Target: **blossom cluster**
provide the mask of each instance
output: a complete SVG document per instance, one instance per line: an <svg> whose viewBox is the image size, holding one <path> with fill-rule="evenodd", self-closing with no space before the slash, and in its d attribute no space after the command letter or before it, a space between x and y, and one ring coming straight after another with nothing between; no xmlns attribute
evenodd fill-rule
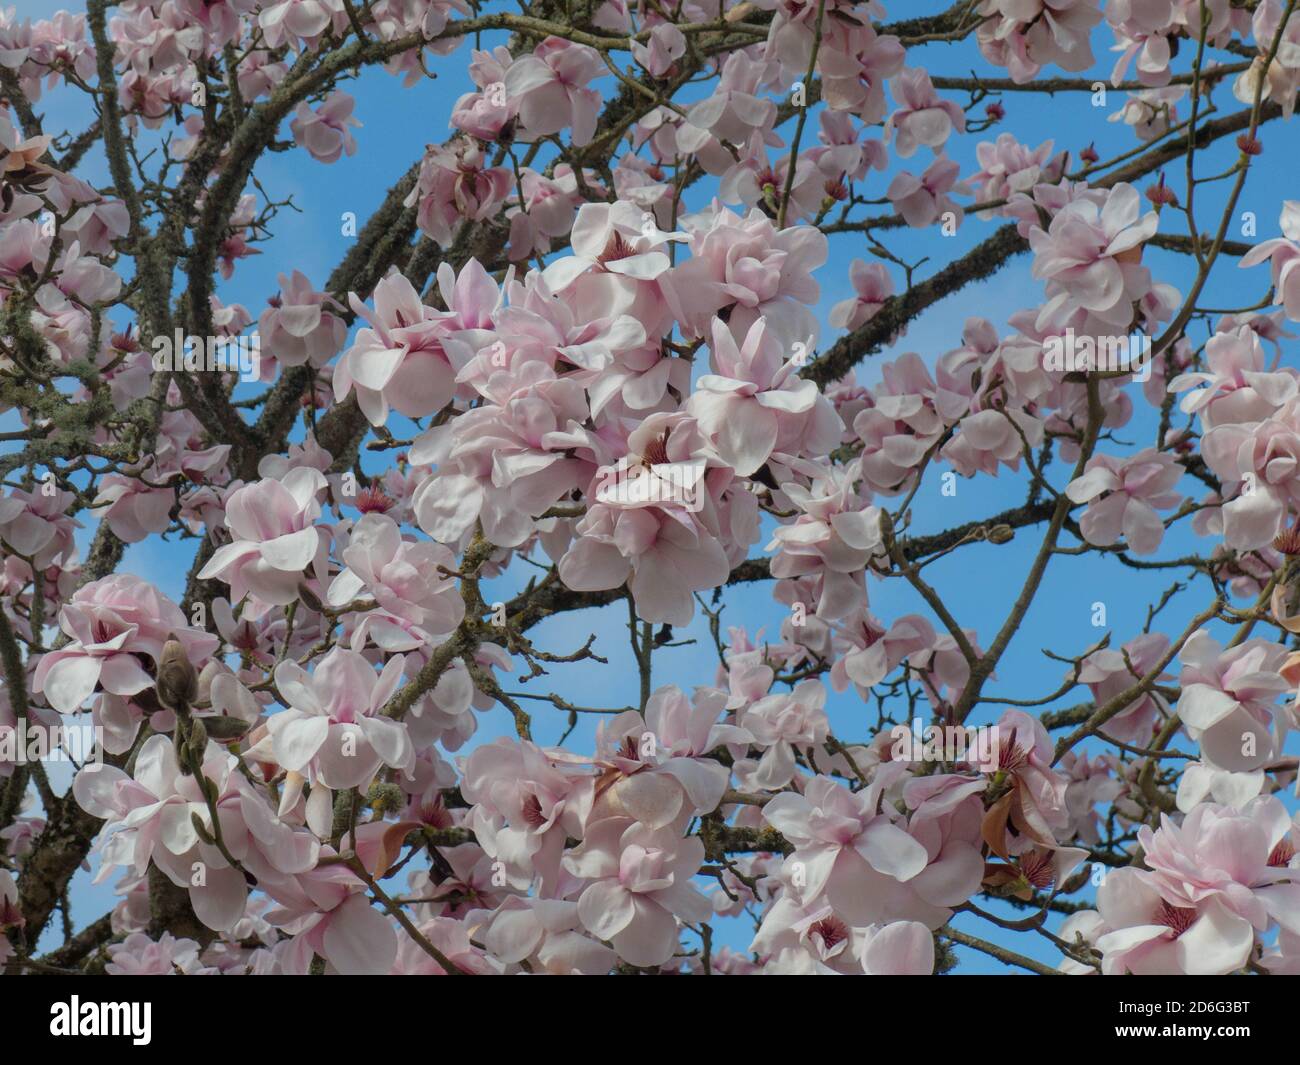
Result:
<svg viewBox="0 0 1300 1065"><path fill-rule="evenodd" d="M118 896L93 963L111 974L591 974L628 971L912 975L950 968L954 926L1028 907L1064 973L1300 972L1300 825L1291 809L1300 633L1300 375L1282 356L1300 312L1300 199L1280 204L1279 235L1235 251L1270 291L1256 306L1210 311L1202 299L1225 236L1184 235L1173 185L1143 183L1165 159L1191 157L1205 96L1240 109L1237 170L1248 172L1265 118L1289 117L1300 87L1300 16L1276 0L979 0L922 33L872 0L795 0L638 7L608 0L571 26L537 3L521 21L450 0L132 0L34 22L0 10L0 180L0 413L6 417L0 498L0 734L81 721L96 729L101 760L79 766L65 798L97 825L74 843ZM287 260L260 312L223 298L273 233L278 207L251 176L261 151L340 168L366 144L365 95L336 87L348 67L379 66L413 93L428 90L429 63L461 50L473 88L448 104L450 135L426 147L332 275ZM1190 570L1214 598L1183 632L1157 628L1164 600L1055 660L1063 683L1045 698L1017 687L1002 657L1052 567L1074 554L1128 566ZM1115 51L1117 159L997 132L1003 103L979 113L916 49L947 34L972 37L985 63L1014 87L1094 69L1099 46ZM0 744L0 963L31 964L53 909L22 888L60 837L42 775ZM613 636L546 651L539 623L587 607L610 609L636 660L629 706L580 706L526 684L569 666L599 675ZM961 620L927 567L1026 535L1042 537L1003 614ZM961 320L938 346L906 336L918 312L1016 252L1031 256L1016 311ZM83 146L41 131L30 104L93 86L112 180L100 188L72 173ZM920 528L920 493L995 478L1028 482L1024 506L933 534ZM257 332L257 381L152 357L186 334L233 341ZM926 281L885 245L889 229L964 239L996 218L998 233ZM1044 353L1082 337L1096 345L1137 334L1156 340L1146 367L1059 368ZM192 546L192 568L178 579L119 568L128 545ZM723 625L723 589L763 580L775 622ZM656 665L687 628L718 660L715 674L687 679ZM1246 55L1230 79L1202 55L1227 48ZM1209 543L1204 557L1170 560L1172 541ZM938 750L911 743L914 722L936 728ZM714 944L713 923L744 931L733 947ZM1181 249L1193 260L1190 276L1160 256ZM589 713L592 742L565 744ZM840 263L831 238L859 234Z"/></svg>

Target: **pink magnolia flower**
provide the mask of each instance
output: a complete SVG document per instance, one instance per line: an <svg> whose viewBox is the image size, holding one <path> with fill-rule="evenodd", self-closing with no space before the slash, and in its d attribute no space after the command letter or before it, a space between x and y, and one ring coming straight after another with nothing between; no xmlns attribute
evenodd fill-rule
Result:
<svg viewBox="0 0 1300 1065"><path fill-rule="evenodd" d="M1240 488L1222 507L1223 533L1226 546L1242 551L1265 547L1286 526L1288 514L1300 507L1300 481L1295 471L1300 468L1300 397L1292 396L1274 415L1256 423L1217 424L1207 432L1202 442L1202 453L1208 466L1224 481L1228 493L1234 485Z"/></svg>
<svg viewBox="0 0 1300 1065"><path fill-rule="evenodd" d="M445 917L436 917L421 924L418 929L428 942L435 946L455 969L464 974L483 975L497 975L503 967L486 956L483 951L470 940L470 933L464 921ZM391 971L391 975L447 975L442 963L430 956L426 950L408 934L403 934L398 940L396 960Z"/></svg>
<svg viewBox="0 0 1300 1065"><path fill-rule="evenodd" d="M627 816L653 829L669 826L688 813L706 814L718 808L730 778L725 766L702 756L723 742L745 748L755 737L743 727L717 724L718 715L725 710L726 694L716 689L698 689L694 705L673 685L658 689L648 701L644 719L635 711L627 711L598 726L594 764L601 772L590 820ZM689 714L692 736L669 736L686 723L680 719ZM670 732L661 746L660 726Z"/></svg>
<svg viewBox="0 0 1300 1065"><path fill-rule="evenodd" d="M1281 353L1280 338L1295 339L1295 334L1287 330L1282 324L1285 314L1284 310L1280 309L1272 312L1247 312L1243 314L1226 314L1219 320L1218 333L1230 333L1246 326L1274 349L1274 363L1280 360ZM1175 364L1180 367L1185 366L1191 360L1186 358L1187 351L1182 351L1183 361Z"/></svg>
<svg viewBox="0 0 1300 1065"><path fill-rule="evenodd" d="M117 866L127 865L142 875L151 862L178 887L187 888L196 915L207 927L220 931L232 928L243 915L248 891L243 873L229 864L216 845L203 842L192 822L197 818L211 839L213 824L209 806L194 775L182 775L172 741L164 735L155 735L146 740L136 758L133 777L112 766L94 765L82 769L73 781L73 792L79 805L92 815L106 820L98 842L103 858L98 880L106 879ZM214 781L219 795L234 783L230 779L235 759L211 743L203 759L204 776ZM314 862L315 853L292 851L293 856L300 854ZM272 822L271 811L265 808L265 821ZM275 855L282 862L291 855Z"/></svg>
<svg viewBox="0 0 1300 1065"><path fill-rule="evenodd" d="M1268 260L1271 265L1272 281L1276 304L1283 307L1289 320L1300 321L1300 262L1300 200L1285 200L1279 223L1284 236L1263 241L1253 247L1239 262L1240 267L1247 268ZM1286 98L1294 100L1294 92Z"/></svg>
<svg viewBox="0 0 1300 1065"><path fill-rule="evenodd" d="M787 224L815 219L828 195L837 195L827 190L828 180L810 151L803 153L792 162L789 156L779 152L770 154L762 136L756 132L722 175L718 187L718 198L725 202L740 202L747 208L779 213L781 205L785 204ZM785 189L792 164L794 168L788 199ZM828 182L834 188L838 185L839 174Z"/></svg>
<svg viewBox="0 0 1300 1065"><path fill-rule="evenodd" d="M1053 766L1054 745L1041 721L1019 710L1007 709L994 726L989 748L995 755L996 767L984 769L987 775L999 776L1013 785L987 813L983 836L993 850L1003 858L1032 846L1054 851L1070 820L1066 807L1066 796L1069 780L1062 771Z"/></svg>
<svg viewBox="0 0 1300 1065"><path fill-rule="evenodd" d="M508 122L514 119L518 111L518 101L509 99L505 86L505 73L514 60L505 46L498 46L491 51L474 49L468 71L470 76L480 91L463 94L453 107L450 125L484 141L495 141Z"/></svg>
<svg viewBox="0 0 1300 1065"><path fill-rule="evenodd" d="M1229 911L1217 897L1197 906L1187 906L1166 898L1137 869L1123 868L1110 871L1098 889L1098 907L1104 932L1096 938L1095 946L1102 954L1102 971L1106 974L1163 975L1223 975L1242 967L1248 959L1255 939L1250 923Z"/></svg>
<svg viewBox="0 0 1300 1065"><path fill-rule="evenodd" d="M121 290L121 279L115 272L92 255L84 254L79 241L73 241L56 261L58 290L65 295L74 297L83 303L108 302L115 300Z"/></svg>
<svg viewBox="0 0 1300 1065"><path fill-rule="evenodd" d="M889 494L904 491L925 453L944 435L945 423L937 409L938 390L933 377L918 354L907 353L882 367L882 382L870 393L870 406L855 417L853 430L862 441L862 473L871 489Z"/></svg>
<svg viewBox="0 0 1300 1065"><path fill-rule="evenodd" d="M902 70L906 57L905 47L897 37L877 34L869 21L870 8L860 5L842 12L845 17L832 19L827 34L828 38L819 57L818 65L824 73L823 98L830 109L850 111L868 125L876 125L886 116L885 84ZM811 21L817 6L810 3L802 6L804 31L811 37ZM789 71L789 53L784 50L783 66ZM804 65L792 76L801 77L806 69ZM778 18L773 25L773 34L777 32ZM881 6L876 14L883 16L885 10Z"/></svg>
<svg viewBox="0 0 1300 1065"><path fill-rule="evenodd" d="M121 201L104 199L90 189L78 192L75 203L83 204L68 222L66 228L88 256L108 256L112 251L114 242L128 234L130 223L125 204Z"/></svg>
<svg viewBox="0 0 1300 1065"><path fill-rule="evenodd" d="M902 801L912 810L907 827L907 832L925 848L928 860L925 869L904 885L896 900L897 917L920 922L929 928L937 928L952 917L952 908L964 903L979 891L986 871L982 853L981 824L984 814L982 795L987 785L983 778L952 774L905 777L901 793ZM1062 875L1054 883L1064 883Z"/></svg>
<svg viewBox="0 0 1300 1065"><path fill-rule="evenodd" d="M527 741L516 742L504 738L477 748L464 763L461 790L466 800L474 805L470 818L478 842L489 856L501 860L522 889L537 876L542 893L551 894L557 889L566 838L582 839L594 797L594 777L569 771L548 752Z"/></svg>
<svg viewBox="0 0 1300 1065"><path fill-rule="evenodd" d="M1221 329L1206 342L1204 351L1205 371L1180 373L1168 384L1168 391L1188 393L1180 401L1180 409L1189 414L1198 414L1207 433L1217 425L1255 423L1267 420L1297 394L1297 377L1289 368L1270 371L1259 332L1246 324L1230 330Z"/></svg>
<svg viewBox="0 0 1300 1065"><path fill-rule="evenodd" d="M799 513L792 523L777 525L767 549L776 551L771 563L772 576L784 579L812 576L818 577L817 615L827 621L842 618L858 607L865 607L866 596L861 575L874 555L882 551L879 508L868 505L855 486L862 470L856 459L843 466L816 466L807 489L794 481L781 484L781 491Z"/></svg>
<svg viewBox="0 0 1300 1065"><path fill-rule="evenodd" d="M866 975L892 976L912 976L931 975L934 970L934 938L929 928L916 921L901 921L883 925L873 925L865 929L860 957Z"/></svg>
<svg viewBox="0 0 1300 1065"><path fill-rule="evenodd" d="M1103 18L1101 9L1090 0L983 0L978 10L985 18L976 31L981 52L990 63L1007 68L1015 83L1022 84L1032 80L1045 65L1054 64L1072 73L1089 69L1095 61L1090 46L1090 32Z"/></svg>
<svg viewBox="0 0 1300 1065"><path fill-rule="evenodd" d="M905 170L897 174L886 191L886 196L911 227L926 227L939 220L946 214L950 214L954 225L960 225L964 217L963 209L951 198L950 193L965 195L970 190L958 180L960 165L940 154L919 177Z"/></svg>
<svg viewBox="0 0 1300 1065"><path fill-rule="evenodd" d="M452 15L470 16L471 7L467 0L378 0L368 10L381 39L387 42L418 34L427 42L423 50L436 56L447 55L461 43L461 39L444 34ZM408 89L428 77L427 62L420 48L408 48L392 56L384 65L385 72L395 76L403 75L402 87Z"/></svg>
<svg viewBox="0 0 1300 1065"><path fill-rule="evenodd" d="M719 716L725 716L726 695L716 688L697 688L692 698L675 685L666 685L652 693L645 710L645 726L654 738L659 770L675 777L697 810L702 813L710 812L718 806L729 779L724 766L704 756L723 744L749 743L753 738L745 728L719 721Z"/></svg>
<svg viewBox="0 0 1300 1065"><path fill-rule="evenodd" d="M978 186L979 200L1009 199L1014 194L1029 194L1040 181L1058 179L1065 164L1064 152L1052 157L1053 141L1048 139L1033 150L1018 141L1013 134L1004 131L993 142L983 141L976 146L976 156L981 169L967 180L969 184Z"/></svg>
<svg viewBox="0 0 1300 1065"><path fill-rule="evenodd" d="M1258 797L1241 810L1204 803L1191 809L1180 826L1164 814L1157 832L1145 825L1139 829L1138 840L1144 851L1145 879L1174 905L1195 908L1213 899L1221 902L1226 910L1261 932L1274 920L1293 933L1300 932L1300 884L1294 882L1300 871L1294 867L1293 821L1290 814L1275 796Z"/></svg>
<svg viewBox="0 0 1300 1065"><path fill-rule="evenodd" d="M275 359L284 366L310 365L319 368L341 350L347 335L347 327L339 314L332 312L343 310L331 297L313 289L310 280L301 271L295 270L288 278L283 274L278 275L280 294L259 317L258 326L265 353L274 355Z"/></svg>
<svg viewBox="0 0 1300 1065"><path fill-rule="evenodd" d="M95 53L86 25L86 15L60 10L51 19L38 21L32 26L30 59L41 67L54 70L62 66L72 70L83 80L92 80L95 73ZM33 101L39 97L39 85L32 97Z"/></svg>
<svg viewBox="0 0 1300 1065"><path fill-rule="evenodd" d="M576 180L571 169L553 177L547 177L530 167L523 168L520 184L523 194L521 205L506 210L511 222L509 252L511 260L516 262L547 254L556 240L570 234L573 228L576 210L580 203Z"/></svg>
<svg viewBox="0 0 1300 1065"><path fill-rule="evenodd" d="M824 109L819 116L820 129L818 138L822 145L809 150L808 156L816 161L819 170L830 179L862 180L871 169L884 170L888 167L888 151L882 140L863 138L849 114Z"/></svg>
<svg viewBox="0 0 1300 1065"><path fill-rule="evenodd" d="M1274 975L1300 975L1300 936L1281 928L1274 948L1265 952L1260 958L1260 965Z"/></svg>
<svg viewBox="0 0 1300 1065"><path fill-rule="evenodd" d="M1040 446L1044 436L1044 421L1017 409L1010 410L991 408L972 412L961 418L958 432L941 448L940 453L962 476L973 477L978 471L995 477L1001 464L1017 471L1027 443L1031 450Z"/></svg>
<svg viewBox="0 0 1300 1065"><path fill-rule="evenodd" d="M808 782L803 795L784 791L762 807L764 819L785 836L795 848L789 860L802 863L803 898L814 899L824 896L829 904L852 925L868 925L889 919L889 898L896 887L920 874L927 864L927 850L891 818L891 807L879 808L880 790L875 784L855 794L828 777L818 776Z"/></svg>
<svg viewBox="0 0 1300 1065"><path fill-rule="evenodd" d="M788 357L768 328L766 318L759 318L747 331L743 344L738 345L727 325L716 318L713 325L710 364L714 372L700 377L686 408L710 438L723 461L743 477L755 473L776 450L825 454L836 446L844 427L830 402L818 390L814 382L798 376L796 370L801 361L795 354Z"/></svg>
<svg viewBox="0 0 1300 1065"><path fill-rule="evenodd" d="M1040 325L1059 311L1084 309L1106 323L1126 331L1132 318L1132 302L1142 298L1150 287L1150 274L1127 254L1137 250L1156 233L1159 218L1154 210L1141 215L1141 198L1135 187L1121 182L1110 190L1102 207L1089 198L1074 199L1055 213L1047 230L1035 225L1028 235L1034 255L1033 277L1048 281L1051 297L1038 316Z"/></svg>
<svg viewBox="0 0 1300 1065"><path fill-rule="evenodd" d="M828 905L818 900L803 902L795 891L787 888L767 910L749 949L764 960L762 972L769 975L806 974L829 974L862 975L861 934L850 926Z"/></svg>
<svg viewBox="0 0 1300 1065"><path fill-rule="evenodd" d="M832 688L838 692L845 691L851 683L864 700L869 698L869 689L880 682L913 652L932 646L936 638L933 626L920 615L906 615L898 619L887 629L865 609L842 618L835 627L837 656L830 675Z"/></svg>
<svg viewBox="0 0 1300 1065"><path fill-rule="evenodd" d="M886 125L886 139L893 133L895 137L895 150L900 157L910 158L922 144L938 154L953 131L965 132L965 115L956 103L941 99L935 90L928 73L922 68L910 68L902 70L891 82L891 88L901 105L890 117Z"/></svg>
<svg viewBox="0 0 1300 1065"><path fill-rule="evenodd" d="M571 873L588 881L578 900L578 914L585 928L599 939L609 942L620 958L635 966L658 966L667 963L679 946L678 921L693 922L706 921L713 911L708 899L691 885L690 880L704 861L704 845L696 835L681 840L671 828L656 830L625 818L609 818L589 827L582 845L566 854L563 865Z"/></svg>
<svg viewBox="0 0 1300 1065"><path fill-rule="evenodd" d="M749 145L757 134L761 142L772 144L779 143L772 130L777 114L776 104L760 92L768 67L743 51L737 50L727 55L713 91L687 109L686 120L676 127L674 150L695 155L707 173L720 175L732 165L733 160L723 144Z"/></svg>
<svg viewBox="0 0 1300 1065"><path fill-rule="evenodd" d="M839 329L856 330L874 317L894 293L893 281L883 263L867 263L860 259L854 259L850 266L849 278L856 295L833 305L828 319L832 327Z"/></svg>
<svg viewBox="0 0 1300 1065"><path fill-rule="evenodd" d="M693 615L693 593L722 583L734 563L722 538L735 536L745 547L757 538L757 528L732 523L741 511L721 499L733 480L732 470L718 466L694 419L684 414L656 414L646 419L627 439L628 454L615 465L599 467L586 493L591 502L585 516L572 528L575 535L560 561L560 577L574 590L595 590L617 587L627 580L642 618L685 625Z"/></svg>
<svg viewBox="0 0 1300 1065"><path fill-rule="evenodd" d="M82 586L59 612L59 626L71 640L66 646L41 656L33 676L33 691L43 693L50 706L63 713L73 713L98 689L127 698L153 686L154 679L141 665L139 655L157 662L167 638L174 635L182 644L191 662L201 662L217 650L218 638L188 625L180 609L148 582L130 574L115 574Z"/></svg>
<svg viewBox="0 0 1300 1065"><path fill-rule="evenodd" d="M1114 123L1125 123L1142 142L1154 141L1167 135L1171 127L1179 124L1180 117L1177 104L1187 93L1187 85L1173 85L1167 87L1129 92L1122 107L1108 117L1108 121Z"/></svg>
<svg viewBox="0 0 1300 1065"><path fill-rule="evenodd" d="M341 400L355 389L358 404L373 425L384 425L391 409L409 417L425 417L444 408L455 392L454 374L442 344L448 332L440 324L449 316L425 305L408 279L394 271L375 286L373 312L352 293L348 299L354 311L369 323L369 328L362 328L336 366L333 382L336 396Z"/></svg>
<svg viewBox="0 0 1300 1065"><path fill-rule="evenodd" d="M600 107L600 93L585 86L593 79L607 72L595 49L554 37L549 37L529 53L518 58L505 73L505 86L509 96L518 100L518 113L524 128L523 132L531 139L570 129L573 147L580 147L589 143L594 135Z"/></svg>
<svg viewBox="0 0 1300 1065"><path fill-rule="evenodd" d="M589 269L597 267L628 281L653 281L670 269L671 261L663 248L667 242L687 239L684 233L669 233L659 230L652 215L630 202L621 200L611 204L585 203L579 208L573 225L570 244L573 254L556 260L545 269L542 276L551 292L560 292Z"/></svg>
<svg viewBox="0 0 1300 1065"><path fill-rule="evenodd" d="M1116 36L1114 50L1120 52L1111 75L1112 85L1119 86L1136 56L1137 62L1137 77L1144 84L1156 86L1164 84L1169 80L1172 51L1169 38L1179 32L1174 20L1175 0L1121 0L1106 6L1106 17Z"/></svg>
<svg viewBox="0 0 1300 1065"><path fill-rule="evenodd" d="M367 635L389 650L414 648L392 646L391 639L417 638L417 643L451 632L464 617L464 602L453 580L438 569L455 570L455 557L441 544L404 540L396 522L385 514L367 512L350 532L348 544L341 553L345 567L331 582L326 599L330 606L339 608L370 595L378 604L379 616L370 611L361 622L352 646L359 650Z"/></svg>
<svg viewBox="0 0 1300 1065"><path fill-rule="evenodd" d="M1185 814L1204 802L1210 801L1241 809L1260 795L1266 781L1266 775L1262 767L1254 770L1235 772L1219 768L1204 760L1187 763L1179 780L1176 801L1177 808Z"/></svg>
<svg viewBox="0 0 1300 1065"><path fill-rule="evenodd" d="M292 937L282 959L283 972L307 974L314 954L326 960L327 971L345 975L387 975L398 958L398 934L391 920L370 904L365 883L343 863L321 864L307 872L269 882L264 888L277 905L265 913L265 920ZM368 843L392 829L392 825L378 822L358 827L361 848L369 850ZM322 858L334 856L331 848L322 848ZM367 865L373 877L384 870Z"/></svg>
<svg viewBox="0 0 1300 1065"><path fill-rule="evenodd" d="M437 464L440 473L424 481L411 500L420 527L441 543L456 544L480 520L491 543L516 548L535 531L535 519L590 477L594 463L574 456L577 451L591 454L592 436L581 424L590 416L583 387L571 378L558 378L543 362L527 361L503 404L485 403L459 416L448 431L435 429L418 440L411 453L416 461Z"/></svg>
<svg viewBox="0 0 1300 1065"><path fill-rule="evenodd" d="M684 222L691 235L691 258L671 271L667 293L678 318L692 336L709 336L715 315L731 306L728 323L735 337L742 337L758 318L765 315L787 348L816 336L817 322L807 308L819 300L820 288L812 273L825 262L828 252L828 239L813 226L792 226L778 231L769 217L756 208L743 218L717 204L708 211Z"/></svg>
<svg viewBox="0 0 1300 1065"><path fill-rule="evenodd" d="M444 249L451 244L458 229L465 222L480 221L494 215L514 189L513 175L505 167L487 167L483 150L471 138L457 138L452 144L430 147L423 160L417 184L405 202L406 206L418 205L417 224L422 232Z"/></svg>
<svg viewBox="0 0 1300 1065"><path fill-rule="evenodd" d="M1100 706L1133 687L1136 679L1133 671L1144 677L1163 656L1169 645L1168 637L1158 633L1146 633L1124 643L1120 649L1100 649L1083 659L1076 679L1090 688L1095 705ZM1162 716L1170 712L1167 700L1157 692L1149 691L1142 694L1107 722L1106 734L1136 746L1149 746L1153 729ZM1163 674L1156 681L1163 684L1172 677Z"/></svg>
<svg viewBox="0 0 1300 1065"><path fill-rule="evenodd" d="M774 693L761 699L738 716L738 724L752 734L756 745L766 749L750 776L754 787L775 792L789 783L796 775L795 747L805 748L823 744L829 735L830 725L825 710L826 688L818 680L805 680L798 683L790 693Z"/></svg>
<svg viewBox="0 0 1300 1065"><path fill-rule="evenodd" d="M108 949L110 960L105 966L105 972L111 975L216 975L217 969L203 965L199 959L199 944L193 940L184 938L178 939L165 931L156 942L143 932L133 932L121 942L110 945Z"/></svg>
<svg viewBox="0 0 1300 1065"><path fill-rule="evenodd" d="M669 72L675 60L686 53L686 37L672 22L664 22L651 28L649 41L646 45L636 41L632 41L631 50L634 59L654 77L661 78Z"/></svg>
<svg viewBox="0 0 1300 1065"><path fill-rule="evenodd" d="M1263 638L1253 638L1226 650L1203 629L1187 640L1179 656L1184 665L1179 678L1181 693L1176 709L1190 738L1201 745L1203 757L1218 768L1234 771L1250 771L1268 762L1275 754L1277 742L1269 728L1282 710L1276 704L1276 698L1294 687L1281 675L1287 649Z"/></svg>
<svg viewBox="0 0 1300 1065"><path fill-rule="evenodd" d="M232 602L250 595L268 605L287 605L298 598L298 586L324 546L320 532L314 523L322 511L317 495L327 486L324 476L312 467L296 467L278 478L268 477L234 491L226 501L226 521L234 541L217 549L198 575L202 579L218 578L230 585Z"/></svg>
<svg viewBox="0 0 1300 1065"><path fill-rule="evenodd" d="M688 624L694 612L692 593L719 586L726 581L731 568L720 541L692 513L676 507L618 507L596 502L573 529L578 536L560 561L559 572L564 584L575 591L602 590L628 583L640 617L647 621L681 625Z"/></svg>
<svg viewBox="0 0 1300 1065"><path fill-rule="evenodd" d="M315 160L325 163L334 163L345 154L351 156L356 153L357 145L349 127L361 127L361 122L351 115L356 102L351 94L334 90L315 111L305 102L300 102L290 126L296 142L307 149Z"/></svg>
<svg viewBox="0 0 1300 1065"><path fill-rule="evenodd" d="M82 527L80 522L66 514L74 498L72 494L51 484L49 488L30 493L20 489L13 489L8 496L0 499L0 541L13 552L30 560L39 571L52 565L69 563L75 555L74 530Z"/></svg>
<svg viewBox="0 0 1300 1065"><path fill-rule="evenodd" d="M479 930L478 937L489 955L508 965L516 965L527 960L530 972L557 975L600 975L608 972L618 959L614 950L585 933L576 901L511 897L493 911L479 911L466 919Z"/></svg>
<svg viewBox="0 0 1300 1065"><path fill-rule="evenodd" d="M1122 534L1129 549L1138 555L1154 554L1164 537L1164 525L1156 510L1177 507L1184 497L1174 489L1184 472L1172 453L1147 448L1123 459L1108 455L1097 455L1089 460L1082 475L1067 486L1066 493L1072 502L1089 504L1080 520L1080 528L1088 542L1100 545L1115 544Z"/></svg>
<svg viewBox="0 0 1300 1065"><path fill-rule="evenodd" d="M1289 119L1294 112L1296 91L1300 86L1300 27L1288 18L1282 27L1284 5L1277 0L1264 0L1256 6L1250 28L1260 53L1247 70L1239 74L1233 85L1233 95L1237 100L1253 105L1258 91L1260 101L1268 100L1281 106L1283 115ZM1266 66L1265 60L1275 37L1278 41L1277 54Z"/></svg>
<svg viewBox="0 0 1300 1065"><path fill-rule="evenodd" d="M403 771L412 765L414 751L403 724L380 713L400 683L404 661L402 654L389 658L380 674L360 653L336 647L322 658L311 675L293 661L281 662L274 672L276 687L288 706L267 720L271 749L277 762L285 769L324 785L312 791L344 789L366 785L383 765Z"/></svg>
<svg viewBox="0 0 1300 1065"><path fill-rule="evenodd" d="M918 921L900 921L853 929L829 905L799 902L792 891L786 890L766 914L749 950L764 957L763 974L931 975L934 968L934 939L930 929Z"/></svg>
<svg viewBox="0 0 1300 1065"><path fill-rule="evenodd" d="M1115 776L1116 757L1112 754L1103 754L1095 757L1070 751L1063 755L1060 764L1070 777L1066 793L1066 804L1072 823L1063 833L1063 838L1075 839L1093 846L1100 842L1102 818L1098 810L1118 798L1123 790L1123 783Z"/></svg>
<svg viewBox="0 0 1300 1065"><path fill-rule="evenodd" d="M472 842L440 849L451 875L446 875L447 870L410 870L407 877L410 897L432 900L418 903L414 907L417 923L439 916L466 917L478 907L492 909L518 896L494 874L494 862L478 844ZM451 814L443 807L440 815L418 818L419 823L439 828L448 827L453 823ZM445 774L443 787L453 786L458 780L455 769L444 762L445 769L437 771Z"/></svg>
<svg viewBox="0 0 1300 1065"><path fill-rule="evenodd" d="M257 19L266 45L273 49L286 45L296 45L299 38L312 47L329 27L341 35L349 26L346 10L340 0L279 0L263 7Z"/></svg>
<svg viewBox="0 0 1300 1065"><path fill-rule="evenodd" d="M138 543L150 536L165 532L171 525L171 511L176 501L174 492L168 489L153 488L137 478L118 474L108 474L99 483L99 490L95 498L92 515L106 522L115 535L127 543Z"/></svg>

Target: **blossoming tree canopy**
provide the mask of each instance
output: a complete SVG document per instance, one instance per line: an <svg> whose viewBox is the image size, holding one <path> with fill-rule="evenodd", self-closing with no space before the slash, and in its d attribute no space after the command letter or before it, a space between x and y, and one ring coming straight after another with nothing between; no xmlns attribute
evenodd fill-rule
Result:
<svg viewBox="0 0 1300 1065"><path fill-rule="evenodd" d="M1300 320L1300 200L1291 199L1300 42L1296 0L958 0L950 5L812 0L628 3L623 0L88 0L85 12L43 10L0 9L0 960L6 971L213 974L930 973L964 968L1093 974L1300 973L1294 694L1300 672L1300 396L1291 323Z"/></svg>

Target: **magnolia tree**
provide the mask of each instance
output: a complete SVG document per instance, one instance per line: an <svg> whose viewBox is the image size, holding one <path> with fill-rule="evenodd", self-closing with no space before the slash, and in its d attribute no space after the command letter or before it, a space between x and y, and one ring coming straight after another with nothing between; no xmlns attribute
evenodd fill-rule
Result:
<svg viewBox="0 0 1300 1065"><path fill-rule="evenodd" d="M1300 202L1258 191L1270 171L1293 166L1300 32L1296 0L967 0L894 19L874 0L518 0L89 0L86 13L0 12L0 477L0 957L7 971L212 974L933 973L972 961L1071 974L1300 972L1300 831L1290 811L1297 761L1284 753L1300 671L1300 374L1281 362L1300 312ZM345 214L339 260L322 268L277 234L294 206L267 174L286 152L301 175L364 149L389 189L361 219ZM1081 589L1112 571L1171 584L1156 600L1098 614L1074 645L1043 648L1036 605L1057 577ZM365 142L366 105L397 80L423 151ZM959 289L991 299L1016 261L1027 269L1005 315L941 318ZM259 312L230 297L255 263L279 275ZM993 567L1002 596L961 598L972 569ZM937 501L957 494L989 505L957 523ZM1014 132L1035 103L1056 140ZM53 130L52 109L88 120Z"/></svg>

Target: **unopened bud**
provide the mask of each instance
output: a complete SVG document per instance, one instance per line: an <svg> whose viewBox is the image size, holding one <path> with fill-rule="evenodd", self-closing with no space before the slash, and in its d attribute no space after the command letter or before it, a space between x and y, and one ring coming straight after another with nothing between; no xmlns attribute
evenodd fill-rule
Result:
<svg viewBox="0 0 1300 1065"><path fill-rule="evenodd" d="M203 718L209 736L220 741L229 741L243 736L251 728L250 723L234 716L223 715Z"/></svg>
<svg viewBox="0 0 1300 1065"><path fill-rule="evenodd" d="M25 918L16 901L0 892L0 931L11 928L22 928L25 924Z"/></svg>
<svg viewBox="0 0 1300 1065"><path fill-rule="evenodd" d="M191 821L196 833L203 842L210 846L215 845L215 839L207 829L202 820L197 812L191 812Z"/></svg>
<svg viewBox="0 0 1300 1065"><path fill-rule="evenodd" d="M1009 524L1002 523L991 526L987 531L987 541L994 544L1003 544L1013 539L1014 535L1014 530Z"/></svg>
<svg viewBox="0 0 1300 1065"><path fill-rule="evenodd" d="M307 582L303 581L298 583L297 590L298 594L303 603L314 612L321 613L324 611L324 607L320 599Z"/></svg>
<svg viewBox="0 0 1300 1065"><path fill-rule="evenodd" d="M157 666L155 687L159 702L169 709L185 713L198 696L198 674L189 660L184 647L173 633L164 645Z"/></svg>
<svg viewBox="0 0 1300 1065"><path fill-rule="evenodd" d="M1162 174L1159 181L1156 185L1148 187L1145 192L1146 198L1157 208L1168 205L1176 205L1178 201L1173 189L1166 185Z"/></svg>

